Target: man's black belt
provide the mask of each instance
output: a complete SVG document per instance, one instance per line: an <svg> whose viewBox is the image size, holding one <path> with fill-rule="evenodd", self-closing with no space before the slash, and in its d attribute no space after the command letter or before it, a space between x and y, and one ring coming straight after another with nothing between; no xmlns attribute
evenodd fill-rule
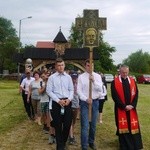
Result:
<svg viewBox="0 0 150 150"><path fill-rule="evenodd" d="M99 100L98 97L97 99L93 99L93 101Z"/></svg>
<svg viewBox="0 0 150 150"><path fill-rule="evenodd" d="M69 99L66 97L64 98L58 98L61 100Z"/></svg>

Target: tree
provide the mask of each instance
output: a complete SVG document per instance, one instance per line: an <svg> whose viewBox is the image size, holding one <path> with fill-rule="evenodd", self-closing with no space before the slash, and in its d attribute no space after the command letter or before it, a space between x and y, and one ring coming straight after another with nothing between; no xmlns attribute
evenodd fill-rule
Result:
<svg viewBox="0 0 150 150"><path fill-rule="evenodd" d="M73 22L70 30L69 42L70 41L72 47L75 48L81 48L83 45L83 37L82 39L83 35L83 32L78 30L76 29L78 28L76 28L74 23Z"/></svg>
<svg viewBox="0 0 150 150"><path fill-rule="evenodd" d="M31 44L29 45L25 44L25 45L24 49L31 48L35 48L35 46Z"/></svg>
<svg viewBox="0 0 150 150"><path fill-rule="evenodd" d="M99 48L98 46L98 51L100 56L99 61L102 68L106 71L111 71L115 68L113 64L112 53L116 51L115 47L111 47L109 44L109 43L103 41L103 37L101 42L100 40Z"/></svg>
<svg viewBox="0 0 150 150"><path fill-rule="evenodd" d="M97 61L95 61L95 70L98 71L103 71L101 72L109 71L114 69L113 60L111 57L113 52L117 51L116 50L115 47L111 47L108 43L103 41L103 36L104 35L100 34L99 39L99 47L95 50L97 50L100 56L99 60ZM75 25L73 24L72 24L70 32L71 32L70 37L69 35L69 40L71 44L72 47L81 48L83 47L83 32L76 29Z"/></svg>
<svg viewBox="0 0 150 150"><path fill-rule="evenodd" d="M138 52L133 53L130 55L129 55L127 59L123 60L123 63L129 66L131 71L133 72L142 73L150 73L150 54L147 52L143 52L142 49L140 50L136 51Z"/></svg>
<svg viewBox="0 0 150 150"><path fill-rule="evenodd" d="M12 57L15 52L17 52L17 48L19 44L19 40L16 34L16 30L14 29L12 24L11 21L6 19L7 18L0 17L0 72L2 73L3 70L6 69L11 71L16 69L16 63L15 65L12 61Z"/></svg>

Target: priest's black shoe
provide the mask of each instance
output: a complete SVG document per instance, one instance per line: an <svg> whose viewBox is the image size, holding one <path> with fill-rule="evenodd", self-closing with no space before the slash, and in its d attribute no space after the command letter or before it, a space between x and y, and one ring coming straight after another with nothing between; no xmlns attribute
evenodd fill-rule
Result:
<svg viewBox="0 0 150 150"><path fill-rule="evenodd" d="M89 147L93 150L97 150L97 149L94 143L89 143Z"/></svg>

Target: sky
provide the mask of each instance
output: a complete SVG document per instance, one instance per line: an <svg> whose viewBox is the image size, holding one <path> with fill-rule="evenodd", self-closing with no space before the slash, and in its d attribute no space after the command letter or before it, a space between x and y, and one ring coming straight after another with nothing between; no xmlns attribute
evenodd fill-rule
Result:
<svg viewBox="0 0 150 150"><path fill-rule="evenodd" d="M150 4L150 0L95 0L42 0L0 0L0 16L5 18L11 20L13 26L17 31L18 37L19 29L19 20L21 20L21 41L23 45L27 44L27 45L31 44L36 46L37 41L53 41L59 31L60 27L62 32L67 39L70 34L70 31L72 23L75 23L75 18L79 16L83 16L83 9L99 9L99 17L107 17L107 30L101 32L104 34L103 39L104 41L109 43L111 46L116 48L116 52L112 54L112 59L114 60L114 64L122 63L123 60L133 53L141 49L145 52L148 52L150 55L150 10L149 8ZM26 18L32 15L32 18L28 19Z"/></svg>

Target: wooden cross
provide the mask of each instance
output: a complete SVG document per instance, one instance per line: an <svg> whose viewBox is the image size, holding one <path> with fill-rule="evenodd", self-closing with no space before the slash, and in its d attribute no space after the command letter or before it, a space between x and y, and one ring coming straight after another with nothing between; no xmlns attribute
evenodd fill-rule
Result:
<svg viewBox="0 0 150 150"><path fill-rule="evenodd" d="M83 15L84 13L84 17L82 18L80 17L76 18L76 22L75 25L78 30L82 30L84 35L83 40L84 38L84 45L85 47L92 46L97 47L99 44L99 30L106 30L107 28L107 24L106 26L107 21L106 19L108 18L99 18L99 10L91 10L85 9ZM93 40L94 40L93 43L88 41L87 37L88 35L87 36L88 32L91 36L93 36ZM94 35L92 34L96 34ZM95 38L95 41L94 39Z"/></svg>
<svg viewBox="0 0 150 150"><path fill-rule="evenodd" d="M75 25L77 29L83 31L83 41L84 47L89 47L90 51L89 57L90 59L90 75L92 75L92 71L93 67L92 68L93 58L93 48L99 46L99 30L106 30L107 27L106 22L106 18L99 18L99 10L91 10L85 9L83 13L84 15L84 17L82 18L80 17L76 18L76 22ZM92 99L92 82L93 81L89 80L89 99ZM89 121L91 121L92 108L92 104L89 104Z"/></svg>

